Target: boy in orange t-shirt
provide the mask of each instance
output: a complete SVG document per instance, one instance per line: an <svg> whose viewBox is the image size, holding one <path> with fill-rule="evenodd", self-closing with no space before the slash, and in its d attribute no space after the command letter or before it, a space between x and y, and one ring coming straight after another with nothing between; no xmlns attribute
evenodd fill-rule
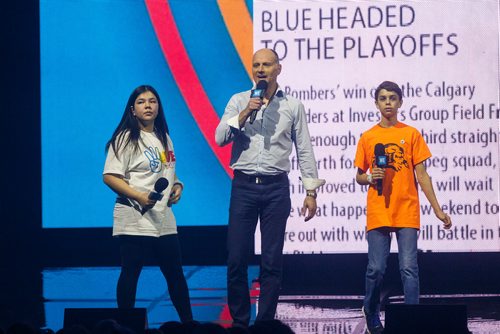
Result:
<svg viewBox="0 0 500 334"><path fill-rule="evenodd" d="M402 92L398 85L387 80L378 86L375 93L375 104L380 113L381 119L379 123L364 133L359 140L354 163L357 168L356 182L361 185L370 185L367 197L367 222L368 262L365 285L366 291L363 308L369 334L380 333L383 329L379 316L380 304L380 291L390 249L390 233L394 232L397 238L398 246L399 266L404 290L406 304L419 304L419 283L417 257L417 242L420 225L420 209L417 186L417 181L431 205L437 218L443 222L445 228L449 229L452 225L450 217L442 211L437 199L429 176L423 162L432 156L419 130L398 121L397 114L402 104ZM371 169L371 174L366 173Z"/></svg>

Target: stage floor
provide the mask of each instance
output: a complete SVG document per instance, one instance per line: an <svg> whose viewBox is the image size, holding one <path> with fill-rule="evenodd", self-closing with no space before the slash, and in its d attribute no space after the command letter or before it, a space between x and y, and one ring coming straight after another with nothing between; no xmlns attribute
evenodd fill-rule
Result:
<svg viewBox="0 0 500 334"><path fill-rule="evenodd" d="M96 267L94 268L47 268L41 271L41 318L46 328L57 330L63 327L64 308L116 308L115 288L119 272L119 267ZM364 320L361 313L362 295L287 295L281 295L277 311L277 318L288 324L297 333L343 333L347 334L364 333L365 329ZM184 268L189 287L194 316L199 322L214 322L228 327L231 323L226 301L226 268L222 266L189 266ZM420 302L424 304L466 304L468 311L468 327L471 332L477 334L487 334L500 333L500 294L481 294L467 295L424 295ZM156 328L166 321L178 319L167 292L166 284L160 271L155 267L145 267L141 275L138 288L136 307L146 308L149 328ZM258 284L253 283L250 291L252 298L252 319L254 319L258 304ZM249 268L249 281L258 276L258 267L253 266ZM7 288L3 300L12 304L23 298L16 297L9 298ZM402 303L402 296L390 296L389 303ZM22 309L23 305L11 305L10 310Z"/></svg>

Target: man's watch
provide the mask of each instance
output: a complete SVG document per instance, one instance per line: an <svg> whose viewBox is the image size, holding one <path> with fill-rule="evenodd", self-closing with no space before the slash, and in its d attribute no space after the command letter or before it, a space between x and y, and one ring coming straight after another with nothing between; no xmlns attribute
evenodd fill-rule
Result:
<svg viewBox="0 0 500 334"><path fill-rule="evenodd" d="M315 199L317 198L317 194L316 191L312 190L307 190L306 193L307 196L310 197L314 198Z"/></svg>
<svg viewBox="0 0 500 334"><path fill-rule="evenodd" d="M373 184L373 178L371 174L369 174L368 173L367 178L368 183Z"/></svg>

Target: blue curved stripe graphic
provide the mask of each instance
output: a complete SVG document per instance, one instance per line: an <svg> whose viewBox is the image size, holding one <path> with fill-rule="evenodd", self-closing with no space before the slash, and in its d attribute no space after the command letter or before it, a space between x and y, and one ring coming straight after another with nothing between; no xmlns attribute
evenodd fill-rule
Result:
<svg viewBox="0 0 500 334"><path fill-rule="evenodd" d="M216 1L198 1L195 5L188 1L175 0L169 2L181 36L192 63L209 98L218 114L222 116L225 107L230 97L235 93L250 88L252 84L247 75L228 33ZM203 19L196 20L192 17L198 17Z"/></svg>

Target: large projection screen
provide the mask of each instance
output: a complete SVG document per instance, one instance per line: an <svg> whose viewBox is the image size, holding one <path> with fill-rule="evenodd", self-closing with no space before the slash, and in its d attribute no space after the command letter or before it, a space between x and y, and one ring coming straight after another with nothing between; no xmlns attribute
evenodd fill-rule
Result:
<svg viewBox="0 0 500 334"><path fill-rule="evenodd" d="M444 231L421 193L421 229L419 247L425 252L496 252L500 250L499 206L499 77L499 0L330 1L234 1L239 6L226 6L229 2L169 0L90 1L40 0L40 33L42 168L42 220L44 228L86 228L111 226L115 194L103 184L104 146L121 117L126 100L134 87L146 83L153 85L162 97L178 160L178 175L186 185L183 200L173 209L180 226L227 225L231 175L224 157L228 148L218 148L213 142L213 131L231 95L252 87L249 60L251 51L266 47L275 48L284 67L278 82L287 93L300 99L305 105L320 176L328 182L319 190L317 218L305 223L299 213L305 195L300 183L296 157L292 156L291 187L293 209L288 222L285 246L285 253L366 253L365 228L366 189L355 183L354 153L360 134L378 122L378 113L374 105L373 90L381 81L390 80L402 85L404 97L399 120L420 129L433 154L426 164L439 200L454 222L452 230ZM256 237L256 251L261 247ZM239 18L236 25L230 17Z"/></svg>
<svg viewBox="0 0 500 334"><path fill-rule="evenodd" d="M305 104L320 177L326 179L326 185L319 189L317 217L305 224L299 212L304 196L294 156L290 175L293 209L288 223L285 244L285 253L349 253L366 252L365 229L366 188L355 183L353 161L357 143L362 132L373 126L379 119L373 96L375 86L388 79L402 86L404 99L398 120L420 129L434 156L425 162L442 208L453 218L454 226L450 231L445 231L420 190L421 224L419 247L424 251L441 252L500 251L499 208L499 2L490 0L469 1L274 1L254 0L254 49L273 47L280 57L283 68L279 81L281 88ZM256 238L256 250L260 249L259 238Z"/></svg>
<svg viewBox="0 0 500 334"><path fill-rule="evenodd" d="M129 95L135 87L144 84L152 85L160 94L174 145L177 162L177 174L185 186L182 200L173 208L178 225L187 226L227 225L230 182L228 163L220 159L222 149L215 147L213 132L228 100L234 92L249 89L252 84L236 51L221 13L225 7L220 8L217 1L197 1L194 7L191 1L177 0L106 0L92 1L40 0L40 31L42 170L42 219L44 228L98 228L112 226L115 194L101 181L105 157L104 146L118 124ZM253 38L250 33L246 35L250 44ZM245 12L251 25L250 13ZM193 16L204 20L193 20Z"/></svg>

